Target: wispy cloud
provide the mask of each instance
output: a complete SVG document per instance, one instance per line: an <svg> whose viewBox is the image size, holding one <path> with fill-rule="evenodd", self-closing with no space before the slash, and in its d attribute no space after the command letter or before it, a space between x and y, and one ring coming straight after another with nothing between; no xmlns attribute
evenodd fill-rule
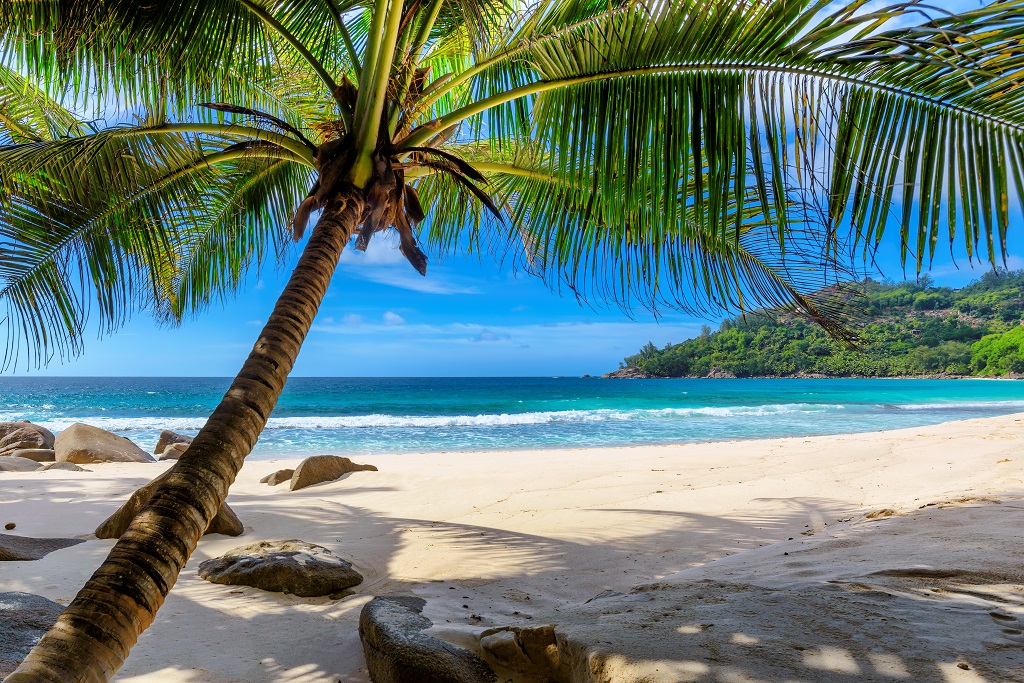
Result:
<svg viewBox="0 0 1024 683"><path fill-rule="evenodd" d="M425 277L416 273L397 247L397 241L385 233L375 236L364 253L349 247L343 252L340 262L343 272L349 275L373 282L403 289L424 293L445 295L466 294L478 294L480 290L464 278L453 276L435 267L428 266L428 273Z"/></svg>
<svg viewBox="0 0 1024 683"><path fill-rule="evenodd" d="M383 318L385 324L391 326L405 325L406 321L403 317L392 311L388 311L384 313Z"/></svg>

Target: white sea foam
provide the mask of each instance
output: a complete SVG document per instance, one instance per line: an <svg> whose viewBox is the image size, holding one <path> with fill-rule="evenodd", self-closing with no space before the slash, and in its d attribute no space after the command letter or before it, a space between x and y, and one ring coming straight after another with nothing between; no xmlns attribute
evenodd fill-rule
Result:
<svg viewBox="0 0 1024 683"><path fill-rule="evenodd" d="M494 427L564 423L585 423L615 421L634 421L685 418L721 418L771 416L775 415L824 412L844 409L841 404L771 404L758 406L705 407L620 410L609 409L442 416L421 416L377 414L340 416L311 416L270 418L267 428L271 430L359 429L376 428L416 428L420 429ZM88 416L69 418L62 417L38 421L51 430L59 431L76 422L82 422L115 432L157 431L165 429L182 432L197 432L203 425L206 417L125 417Z"/></svg>

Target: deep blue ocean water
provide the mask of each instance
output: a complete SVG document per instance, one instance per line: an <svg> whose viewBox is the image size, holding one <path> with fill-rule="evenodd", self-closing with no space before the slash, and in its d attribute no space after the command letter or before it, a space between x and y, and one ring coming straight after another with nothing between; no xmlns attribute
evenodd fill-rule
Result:
<svg viewBox="0 0 1024 683"><path fill-rule="evenodd" d="M562 378L292 378L254 452L256 458L321 454L403 453L679 443L859 432L914 426L1024 411L1024 381L946 380L782 379L748 380L611 380ZM0 377L0 420L29 419L57 431L77 421L119 432L149 450L164 427L186 434L196 434L230 382L225 378L98 378Z"/></svg>

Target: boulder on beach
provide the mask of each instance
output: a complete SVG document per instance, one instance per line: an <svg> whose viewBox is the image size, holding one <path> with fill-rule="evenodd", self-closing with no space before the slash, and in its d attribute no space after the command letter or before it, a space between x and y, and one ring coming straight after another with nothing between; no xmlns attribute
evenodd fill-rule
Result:
<svg viewBox="0 0 1024 683"><path fill-rule="evenodd" d="M83 543L84 539L66 538L34 538L0 533L0 561L31 561L38 560L50 553L60 549Z"/></svg>
<svg viewBox="0 0 1024 683"><path fill-rule="evenodd" d="M51 628L63 610L64 606L38 595L21 592L2 592L0 596L0 678L5 677L15 670L45 633Z"/></svg>
<svg viewBox="0 0 1024 683"><path fill-rule="evenodd" d="M10 453L11 456L33 460L37 462L54 462L56 458L54 449L45 448L26 448L16 450Z"/></svg>
<svg viewBox="0 0 1024 683"><path fill-rule="evenodd" d="M181 442L168 445L159 456L158 460L162 461L167 460L178 460L185 452L188 448L189 444Z"/></svg>
<svg viewBox="0 0 1024 683"><path fill-rule="evenodd" d="M185 444L186 446L192 443L193 437L179 434L166 429L161 432L156 445L153 451L155 455L160 455L164 453L168 446L175 444Z"/></svg>
<svg viewBox="0 0 1024 683"><path fill-rule="evenodd" d="M327 548L297 540L263 541L233 549L221 557L208 560L200 564L199 576L207 581L230 585L245 585L269 591L288 593L303 597L314 597L335 594L361 583L364 577L346 561L333 555Z"/></svg>
<svg viewBox="0 0 1024 683"><path fill-rule="evenodd" d="M291 469L280 469L260 479L260 483L265 483L271 486L276 486L280 484L291 480L292 477L295 470Z"/></svg>
<svg viewBox="0 0 1024 683"><path fill-rule="evenodd" d="M42 468L42 471L56 470L80 472L87 472L91 471L73 463L67 462L53 462L46 465Z"/></svg>
<svg viewBox="0 0 1024 683"><path fill-rule="evenodd" d="M360 615L359 632L370 677L376 683L493 683L498 679L490 666L474 653L423 633L434 624L421 613L426 601L415 597L376 597L364 606Z"/></svg>
<svg viewBox="0 0 1024 683"><path fill-rule="evenodd" d="M291 478L290 490L294 491L320 483L335 480L350 472L363 471L378 471L374 465L365 465L353 463L349 458L330 455L320 455L304 459L296 468Z"/></svg>
<svg viewBox="0 0 1024 683"><path fill-rule="evenodd" d="M11 455L15 451L23 449L52 449L54 445L54 435L45 428L26 421L0 422L0 456Z"/></svg>
<svg viewBox="0 0 1024 683"><path fill-rule="evenodd" d="M98 538L119 538L127 529L133 519L148 501L161 481L174 470L171 468L147 484L136 490L122 506L96 529L95 534ZM205 534L221 534L231 536L240 536L244 531L244 527L235 513L225 502L213 519Z"/></svg>
<svg viewBox="0 0 1024 683"><path fill-rule="evenodd" d="M59 433L55 440L56 461L83 464L109 462L156 462L151 456L128 439L99 428L81 423L75 423Z"/></svg>
<svg viewBox="0 0 1024 683"><path fill-rule="evenodd" d="M25 458L13 456L0 457L0 472L26 472L38 470L44 466L41 463Z"/></svg>

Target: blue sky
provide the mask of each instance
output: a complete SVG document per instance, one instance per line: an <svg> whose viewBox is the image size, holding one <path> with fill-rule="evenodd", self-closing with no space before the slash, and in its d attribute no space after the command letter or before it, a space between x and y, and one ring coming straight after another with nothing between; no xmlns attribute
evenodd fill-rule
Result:
<svg viewBox="0 0 1024 683"><path fill-rule="evenodd" d="M650 340L659 346L694 336L703 324L717 325L718 319L704 320L670 312L657 319L640 309L631 318L616 309L581 307L573 296L560 296L531 275L500 269L490 257L449 257L441 264L432 261L426 278L419 276L386 240L377 237L365 255L347 249L293 374L301 376L530 376L596 374L616 368L619 361ZM298 250L287 264L251 276L237 298L173 329L158 325L146 315L138 315L117 334L103 338L88 337L83 357L64 364L56 363L29 374L140 376L231 376L239 369L284 283ZM947 255L938 257L930 274L941 284L959 286L979 277L985 268L968 269L961 253L959 271ZM1024 267L1024 239L1019 211L1010 232L1010 267ZM885 258L881 264L887 276L903 279L897 259ZM961 10L980 5L976 0L937 2L944 9ZM891 257L895 249L882 250Z"/></svg>

